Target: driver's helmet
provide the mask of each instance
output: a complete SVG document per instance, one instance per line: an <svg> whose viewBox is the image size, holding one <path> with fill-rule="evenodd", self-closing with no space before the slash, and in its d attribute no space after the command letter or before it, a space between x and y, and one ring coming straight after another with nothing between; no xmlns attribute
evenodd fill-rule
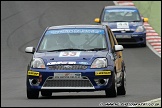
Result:
<svg viewBox="0 0 162 108"><path fill-rule="evenodd" d="M132 17L134 20L137 19L137 13L136 12L132 12Z"/></svg>
<svg viewBox="0 0 162 108"><path fill-rule="evenodd" d="M116 12L110 12L108 15L109 18L114 18L116 16Z"/></svg>
<svg viewBox="0 0 162 108"><path fill-rule="evenodd" d="M69 35L65 33L66 34L57 34L57 36L55 36L56 43L59 45L64 45L68 43L70 41L69 36Z"/></svg>

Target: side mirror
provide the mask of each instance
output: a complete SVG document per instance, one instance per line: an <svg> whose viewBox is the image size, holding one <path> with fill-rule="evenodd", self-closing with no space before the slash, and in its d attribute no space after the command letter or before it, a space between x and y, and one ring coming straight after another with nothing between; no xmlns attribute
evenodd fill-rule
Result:
<svg viewBox="0 0 162 108"><path fill-rule="evenodd" d="M144 23L145 22L148 22L148 18L143 18Z"/></svg>
<svg viewBox="0 0 162 108"><path fill-rule="evenodd" d="M99 23L100 23L100 19L99 18L95 18L94 22Z"/></svg>
<svg viewBox="0 0 162 108"><path fill-rule="evenodd" d="M114 48L115 52L122 51L124 50L123 46L121 45L115 45Z"/></svg>
<svg viewBox="0 0 162 108"><path fill-rule="evenodd" d="M26 53L30 53L34 54L35 50L35 48L33 47L26 47L25 51Z"/></svg>

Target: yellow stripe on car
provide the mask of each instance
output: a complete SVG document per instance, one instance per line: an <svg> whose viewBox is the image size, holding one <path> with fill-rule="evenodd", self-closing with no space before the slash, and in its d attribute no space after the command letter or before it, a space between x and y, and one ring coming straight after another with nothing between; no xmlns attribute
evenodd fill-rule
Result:
<svg viewBox="0 0 162 108"><path fill-rule="evenodd" d="M111 71L95 71L95 75L97 76L102 75L111 75Z"/></svg>
<svg viewBox="0 0 162 108"><path fill-rule="evenodd" d="M28 75L35 76L39 76L39 72L32 71L28 71Z"/></svg>

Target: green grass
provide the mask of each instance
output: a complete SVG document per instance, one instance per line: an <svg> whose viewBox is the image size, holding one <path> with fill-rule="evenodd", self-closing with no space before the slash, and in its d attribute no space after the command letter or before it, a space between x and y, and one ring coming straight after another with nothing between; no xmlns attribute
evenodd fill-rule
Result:
<svg viewBox="0 0 162 108"><path fill-rule="evenodd" d="M143 17L145 17L149 19L148 23L152 26L155 31L161 36L161 1L133 1L133 2L138 9L139 9L140 13Z"/></svg>

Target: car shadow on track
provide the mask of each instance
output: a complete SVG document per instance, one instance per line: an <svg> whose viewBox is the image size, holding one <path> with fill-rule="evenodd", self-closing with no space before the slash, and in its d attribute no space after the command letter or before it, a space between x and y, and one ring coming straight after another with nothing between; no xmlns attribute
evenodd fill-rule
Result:
<svg viewBox="0 0 162 108"><path fill-rule="evenodd" d="M55 95L48 97L39 96L41 97L38 99L81 99L84 98L82 99L89 98L108 98L106 96L102 95L71 95L57 96L53 96Z"/></svg>
<svg viewBox="0 0 162 108"><path fill-rule="evenodd" d="M46 97L40 96L39 99L80 99L93 98L116 98L114 97L107 97L104 95L63 95L59 96L61 95L57 96L59 95L55 96L54 95L52 96Z"/></svg>
<svg viewBox="0 0 162 108"><path fill-rule="evenodd" d="M117 98L115 97L106 97L106 95L56 95L58 96L53 95L51 96L46 96L48 97L40 96L39 99L79 99L92 98L96 99L97 98ZM125 97L125 95L119 95L116 97Z"/></svg>

